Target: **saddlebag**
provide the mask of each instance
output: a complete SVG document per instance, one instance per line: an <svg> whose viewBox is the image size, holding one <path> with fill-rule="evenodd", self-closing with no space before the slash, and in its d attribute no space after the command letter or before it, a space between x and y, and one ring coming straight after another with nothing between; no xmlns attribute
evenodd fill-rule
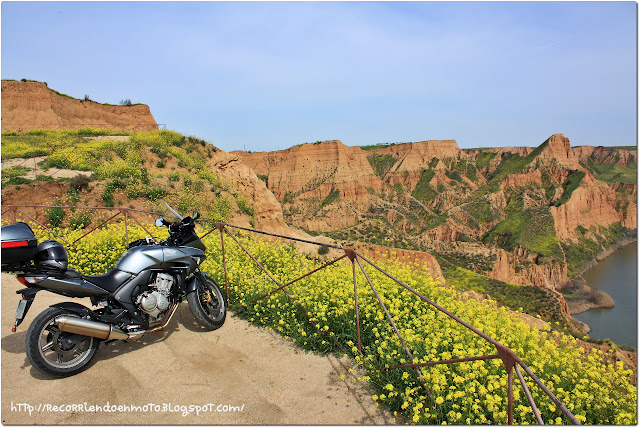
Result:
<svg viewBox="0 0 640 428"><path fill-rule="evenodd" d="M37 241L31 228L25 223L20 222L5 226L2 226L0 231L1 245L1 256L0 263L3 269L8 268L18 268L22 266L29 265L33 261L37 245Z"/></svg>

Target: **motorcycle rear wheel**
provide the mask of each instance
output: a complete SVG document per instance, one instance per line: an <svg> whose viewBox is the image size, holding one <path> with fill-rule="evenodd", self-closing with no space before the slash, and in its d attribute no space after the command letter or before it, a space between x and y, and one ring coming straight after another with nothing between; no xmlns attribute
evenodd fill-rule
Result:
<svg viewBox="0 0 640 428"><path fill-rule="evenodd" d="M58 316L78 316L67 310L50 307L38 315L31 324L27 332L25 343L26 354L33 367L43 372L56 377L64 377L73 375L85 369L95 355L100 341L93 337L79 335L60 331L54 322Z"/></svg>
<svg viewBox="0 0 640 428"><path fill-rule="evenodd" d="M227 309L225 300L223 295L216 283L209 277L203 276L205 280L204 284L199 278L196 279L197 283L197 289L187 295L187 301L190 309L194 317L200 324L209 330L216 330L224 324Z"/></svg>

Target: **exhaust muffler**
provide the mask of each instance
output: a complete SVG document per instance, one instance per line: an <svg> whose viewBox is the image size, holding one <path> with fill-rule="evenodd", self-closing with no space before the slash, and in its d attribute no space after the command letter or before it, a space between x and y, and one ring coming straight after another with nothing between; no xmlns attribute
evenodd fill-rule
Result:
<svg viewBox="0 0 640 428"><path fill-rule="evenodd" d="M63 316L56 317L54 322L61 331L71 333L94 337L105 340L125 340L129 339L129 335L120 329L109 324L70 316L63 315Z"/></svg>

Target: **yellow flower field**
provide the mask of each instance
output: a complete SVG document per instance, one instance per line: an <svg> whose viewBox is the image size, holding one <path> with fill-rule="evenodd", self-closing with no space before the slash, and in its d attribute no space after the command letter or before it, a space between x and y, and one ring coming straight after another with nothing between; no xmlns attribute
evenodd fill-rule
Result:
<svg viewBox="0 0 640 428"><path fill-rule="evenodd" d="M409 363L410 361L363 275L358 272L357 279L363 353L359 354L357 346L352 268L348 258L285 288L310 315L311 319L281 291L277 292L262 300L249 304L253 300L277 287L227 235L225 243L231 305L237 315L261 326L272 328L307 350L318 353L340 352L340 346L368 371L362 380L369 382L375 393L373 398L391 409L405 422L419 424L507 424L507 376L501 360L477 361L421 368L421 380L414 369L383 370L385 367ZM514 351L583 424L637 424L635 374L618 364L607 364L599 351L586 351L578 347L575 339L556 332L542 332L532 328L502 309L489 304L461 300L457 291L441 286L429 276L428 271L394 263L383 263L382 267L407 284ZM495 347L464 328L365 264L366 270L417 362L423 362L495 354ZM93 233L78 242L75 249L67 247L71 267L85 274L99 274L108 271L125 251L124 226L120 223ZM321 265L320 261L297 253L293 246L264 240L244 234L237 239L283 284ZM204 239L208 256L202 267L219 283L224 292L224 275L219 231L214 231ZM532 381L527 381L545 423L566 424L570 422ZM514 417L517 424L534 424L536 420L516 377L514 384ZM146 236L142 227L128 225L129 241ZM60 232L70 243L86 232L65 230ZM40 238L52 238L46 231L36 230ZM166 236L165 229L153 228L154 233Z"/></svg>

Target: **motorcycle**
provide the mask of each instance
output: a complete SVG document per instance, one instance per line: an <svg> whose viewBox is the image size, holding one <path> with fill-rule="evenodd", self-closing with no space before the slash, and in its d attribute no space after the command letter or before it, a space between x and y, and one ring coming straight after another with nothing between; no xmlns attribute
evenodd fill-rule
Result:
<svg viewBox="0 0 640 428"><path fill-rule="evenodd" d="M162 218L156 219L156 227L166 226L169 230L168 238L157 243L153 238L142 239L131 243L112 270L102 275L83 275L69 268L66 250L59 242L48 240L38 244L32 229L25 223L17 223L1 227L2 271L17 273L17 280L27 287L16 292L22 296L17 308L13 332L22 323L38 292L44 290L74 298L89 298L95 308L91 309L74 302L66 302L52 305L37 316L29 326L25 341L26 354L33 367L45 373L58 377L70 376L84 370L93 358L101 342L136 340L147 334L165 329L169 324L180 303L185 298L194 317L206 330L215 330L222 326L226 317L226 303L218 285L199 268L205 257L205 247L195 231L195 222L199 217L199 213L184 218L169 207L178 220L172 223Z"/></svg>

